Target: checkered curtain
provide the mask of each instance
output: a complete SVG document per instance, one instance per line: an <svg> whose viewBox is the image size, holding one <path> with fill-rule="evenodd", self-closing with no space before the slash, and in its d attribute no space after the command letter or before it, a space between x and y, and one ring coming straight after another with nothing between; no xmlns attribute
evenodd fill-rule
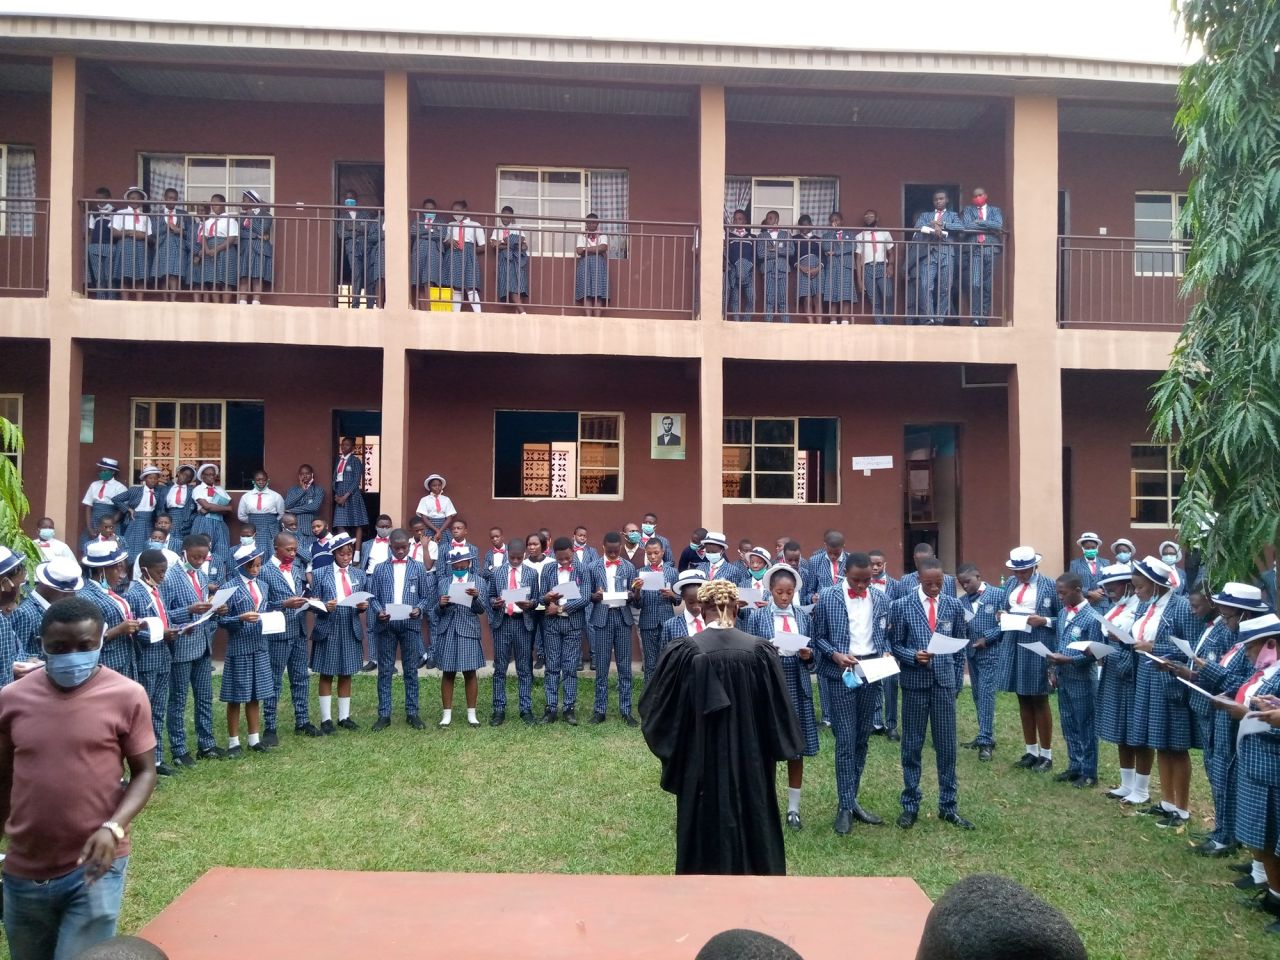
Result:
<svg viewBox="0 0 1280 960"><path fill-rule="evenodd" d="M608 258L613 259L623 259L627 258L628 228L625 222L629 217L629 176L627 170L590 170L589 175L589 212L595 213L600 219L600 229L609 239Z"/></svg>
<svg viewBox="0 0 1280 960"><path fill-rule="evenodd" d="M35 151L29 147L8 147L6 181L4 185L6 221L6 230L9 236L31 237L35 235L36 229L35 203L36 185Z"/></svg>
<svg viewBox="0 0 1280 960"><path fill-rule="evenodd" d="M808 214L816 226L826 226L830 214L838 208L838 182L836 178L823 178L801 178L799 184L799 209L797 217Z"/></svg>
<svg viewBox="0 0 1280 960"><path fill-rule="evenodd" d="M749 211L752 187L752 182L750 177L729 176L725 177L724 211L724 223L731 222L734 211L741 209L745 211Z"/></svg>
<svg viewBox="0 0 1280 960"><path fill-rule="evenodd" d="M185 158L181 156L151 156L146 158L144 169L146 182L142 185L150 198L154 201L161 201L165 190L171 188L177 191L179 198L186 199L184 195L185 183Z"/></svg>

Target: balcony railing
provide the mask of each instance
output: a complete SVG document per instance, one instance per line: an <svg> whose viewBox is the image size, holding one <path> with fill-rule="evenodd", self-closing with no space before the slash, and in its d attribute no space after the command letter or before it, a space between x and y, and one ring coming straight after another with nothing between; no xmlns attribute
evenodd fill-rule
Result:
<svg viewBox="0 0 1280 960"><path fill-rule="evenodd" d="M0 196L0 296L19 297L41 297L47 294L48 230L49 201L45 199L17 198Z"/></svg>
<svg viewBox="0 0 1280 960"><path fill-rule="evenodd" d="M1181 299L1179 292L1187 251L1187 243L1106 236L1060 236L1059 241L1058 307L1059 326L1077 328L1154 329L1179 329L1185 322L1194 299Z"/></svg>
<svg viewBox="0 0 1280 960"><path fill-rule="evenodd" d="M757 227L727 228L725 268L725 316L727 320L815 323L899 323L929 325L1003 325L1006 299L1006 277L1002 240L993 235L977 236L958 230L925 233L909 228L815 228L807 226L779 226L775 233Z"/></svg>

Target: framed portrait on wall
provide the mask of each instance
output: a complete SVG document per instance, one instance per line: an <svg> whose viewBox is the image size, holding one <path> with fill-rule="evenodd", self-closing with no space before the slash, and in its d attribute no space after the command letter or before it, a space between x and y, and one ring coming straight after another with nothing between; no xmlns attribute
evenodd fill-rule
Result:
<svg viewBox="0 0 1280 960"><path fill-rule="evenodd" d="M684 429L685 415L680 413L652 413L651 418L651 459L684 460L686 456Z"/></svg>

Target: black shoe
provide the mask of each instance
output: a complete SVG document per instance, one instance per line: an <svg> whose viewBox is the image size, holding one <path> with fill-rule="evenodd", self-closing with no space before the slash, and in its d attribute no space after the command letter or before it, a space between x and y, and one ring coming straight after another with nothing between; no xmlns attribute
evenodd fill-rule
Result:
<svg viewBox="0 0 1280 960"><path fill-rule="evenodd" d="M272 749L260 740L258 743L254 744L249 747L250 751L258 753L270 753Z"/></svg>
<svg viewBox="0 0 1280 960"><path fill-rule="evenodd" d="M884 727L873 727L871 733L872 736L884 736L887 732Z"/></svg>
<svg viewBox="0 0 1280 960"><path fill-rule="evenodd" d="M175 776L177 771L174 767L164 762L161 762L156 765L155 770L157 775L167 777Z"/></svg>
<svg viewBox="0 0 1280 960"><path fill-rule="evenodd" d="M1276 921L1264 927L1264 932L1270 934L1280 934L1280 921Z"/></svg>
<svg viewBox="0 0 1280 960"><path fill-rule="evenodd" d="M238 759L242 756L243 752L241 747L238 745L234 747L228 748L225 753L225 759Z"/></svg>
<svg viewBox="0 0 1280 960"><path fill-rule="evenodd" d="M532 712L528 710L520 710L520 719L527 725L535 725L537 721Z"/></svg>
<svg viewBox="0 0 1280 960"><path fill-rule="evenodd" d="M1255 881L1252 876L1252 865L1250 865L1250 872L1245 874L1233 881L1233 886L1238 889L1243 890L1257 890L1266 888L1268 884L1266 880L1260 881Z"/></svg>
<svg viewBox="0 0 1280 960"><path fill-rule="evenodd" d="M358 724L349 718L338 721L337 727L351 731L354 731L360 729Z"/></svg>
<svg viewBox="0 0 1280 960"><path fill-rule="evenodd" d="M1192 852L1199 856L1216 859L1223 858L1234 855L1236 849L1231 845L1217 847L1212 840L1206 840L1205 842L1195 847L1191 848ZM1247 869L1251 869L1251 863ZM1238 865L1231 865L1234 868Z"/></svg>
<svg viewBox="0 0 1280 960"><path fill-rule="evenodd" d="M990 745L981 745L978 752L980 762L981 761L989 761L992 759L993 749Z"/></svg>
<svg viewBox="0 0 1280 960"><path fill-rule="evenodd" d="M320 726L320 730L323 735L331 735L336 733L336 729L332 719L323 721Z"/></svg>
<svg viewBox="0 0 1280 960"><path fill-rule="evenodd" d="M198 750L197 757L202 760L224 759L226 755L224 749L215 747Z"/></svg>
<svg viewBox="0 0 1280 960"><path fill-rule="evenodd" d="M505 720L505 711L496 711L491 716L489 723L489 725L494 727L501 726Z"/></svg>
<svg viewBox="0 0 1280 960"><path fill-rule="evenodd" d="M188 752L175 756L173 759L175 765L186 767L193 767L197 765L196 759Z"/></svg>
<svg viewBox="0 0 1280 960"><path fill-rule="evenodd" d="M802 828L802 823L798 812L794 811L788 811L786 819L787 825L792 831L800 831Z"/></svg>
<svg viewBox="0 0 1280 960"><path fill-rule="evenodd" d="M963 748L968 749L978 749L980 746L976 738L974 739L960 744Z"/></svg>
<svg viewBox="0 0 1280 960"><path fill-rule="evenodd" d="M965 830L975 830L975 824L953 811L945 813L939 813L939 821L946 822Z"/></svg>
<svg viewBox="0 0 1280 960"><path fill-rule="evenodd" d="M884 824L883 818L867 811L863 808L855 801L850 811L853 817L865 824L874 826Z"/></svg>
<svg viewBox="0 0 1280 960"><path fill-rule="evenodd" d="M418 715L406 715L406 724L413 729L417 730L421 730L425 729L425 725Z"/></svg>
<svg viewBox="0 0 1280 960"><path fill-rule="evenodd" d="M388 728L391 722L389 717L379 717L377 721L372 726L372 731L379 731Z"/></svg>
<svg viewBox="0 0 1280 960"><path fill-rule="evenodd" d="M1073 771L1069 769L1059 773L1053 778L1055 782L1074 782L1080 778L1080 774L1076 771Z"/></svg>
<svg viewBox="0 0 1280 960"><path fill-rule="evenodd" d="M1190 818L1181 816L1175 812L1171 812L1157 821L1156 826L1164 829L1173 828L1184 828L1189 822Z"/></svg>
<svg viewBox="0 0 1280 960"><path fill-rule="evenodd" d="M377 670L377 666L376 662L369 660L364 663L360 669L360 672L365 673L375 672Z"/></svg>
<svg viewBox="0 0 1280 960"><path fill-rule="evenodd" d="M1163 818L1169 815L1172 811L1165 808L1158 803L1139 811L1139 814L1147 816L1154 816L1158 818Z"/></svg>
<svg viewBox="0 0 1280 960"><path fill-rule="evenodd" d="M1269 889L1264 889L1256 898L1251 905L1254 909L1266 912L1275 916L1280 916L1280 898L1273 895Z"/></svg>
<svg viewBox="0 0 1280 960"><path fill-rule="evenodd" d="M1089 789L1097 786L1097 779L1093 777L1080 777L1074 781L1074 787L1078 789Z"/></svg>
<svg viewBox="0 0 1280 960"><path fill-rule="evenodd" d="M602 712L594 712L592 716L588 721L589 724L596 725L603 723L606 719L606 714Z"/></svg>
<svg viewBox="0 0 1280 960"><path fill-rule="evenodd" d="M533 664L533 670L545 669L545 662L544 658L540 656L541 657L536 658Z"/></svg>
<svg viewBox="0 0 1280 960"><path fill-rule="evenodd" d="M279 746L278 732L274 729L268 729L262 734L261 742L271 749Z"/></svg>
<svg viewBox="0 0 1280 960"><path fill-rule="evenodd" d="M634 728L639 726L639 722L630 714L624 714L622 717L622 721L626 726Z"/></svg>
<svg viewBox="0 0 1280 960"><path fill-rule="evenodd" d="M891 727L886 734L888 740L892 742L900 742L901 738L897 730Z"/></svg>
<svg viewBox="0 0 1280 960"><path fill-rule="evenodd" d="M853 821L853 814L850 810L839 809L833 825L835 833L842 836L851 832Z"/></svg>
<svg viewBox="0 0 1280 960"><path fill-rule="evenodd" d="M314 738L322 735L320 729L310 722L296 726L294 731L295 735L299 735Z"/></svg>
<svg viewBox="0 0 1280 960"><path fill-rule="evenodd" d="M1041 756L1037 760L1034 766L1031 768L1033 773L1048 773L1053 767L1052 759Z"/></svg>
<svg viewBox="0 0 1280 960"><path fill-rule="evenodd" d="M469 719L468 717L467 722L469 727L473 729L478 729L481 725L478 719L474 720Z"/></svg>
<svg viewBox="0 0 1280 960"><path fill-rule="evenodd" d="M1014 764L1015 768L1030 769L1034 767L1039 760L1039 756L1029 753L1024 753L1020 759Z"/></svg>
<svg viewBox="0 0 1280 960"><path fill-rule="evenodd" d="M571 726L578 727L578 722L576 715L575 708L571 707L565 709L562 715L565 723Z"/></svg>
<svg viewBox="0 0 1280 960"><path fill-rule="evenodd" d="M896 822L898 827L904 829L909 829L914 826L918 818L918 813L905 811L898 817Z"/></svg>
<svg viewBox="0 0 1280 960"><path fill-rule="evenodd" d="M1243 863L1229 865L1230 870L1243 874L1251 874L1252 870L1252 861L1250 860Z"/></svg>
<svg viewBox="0 0 1280 960"><path fill-rule="evenodd" d="M552 724L556 722L558 718L556 710L548 708L546 708L542 717L541 723L546 724Z"/></svg>

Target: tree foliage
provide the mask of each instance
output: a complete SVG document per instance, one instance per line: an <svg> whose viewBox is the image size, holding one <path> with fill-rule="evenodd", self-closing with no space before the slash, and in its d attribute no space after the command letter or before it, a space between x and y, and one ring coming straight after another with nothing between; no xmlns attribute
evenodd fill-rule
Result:
<svg viewBox="0 0 1280 960"><path fill-rule="evenodd" d="M1277 72L1277 50L1280 43L1280 0L1182 0L1179 13L1189 39L1202 45L1204 55L1182 75L1176 124L1184 144L1183 166L1193 173L1183 224L1192 236L1182 294L1197 297L1165 373L1157 384L1153 402L1155 438L1174 444L1173 455L1186 472L1175 517L1184 542L1199 547L1214 582L1253 578L1262 548L1276 542L1280 518L1280 76Z"/></svg>
<svg viewBox="0 0 1280 960"><path fill-rule="evenodd" d="M21 522L28 514L30 507L24 492L20 476L12 460L4 454L21 454L24 443L22 435L17 426L0 416L0 542L8 546L15 552L26 556L29 566L39 560L37 548L21 528Z"/></svg>

